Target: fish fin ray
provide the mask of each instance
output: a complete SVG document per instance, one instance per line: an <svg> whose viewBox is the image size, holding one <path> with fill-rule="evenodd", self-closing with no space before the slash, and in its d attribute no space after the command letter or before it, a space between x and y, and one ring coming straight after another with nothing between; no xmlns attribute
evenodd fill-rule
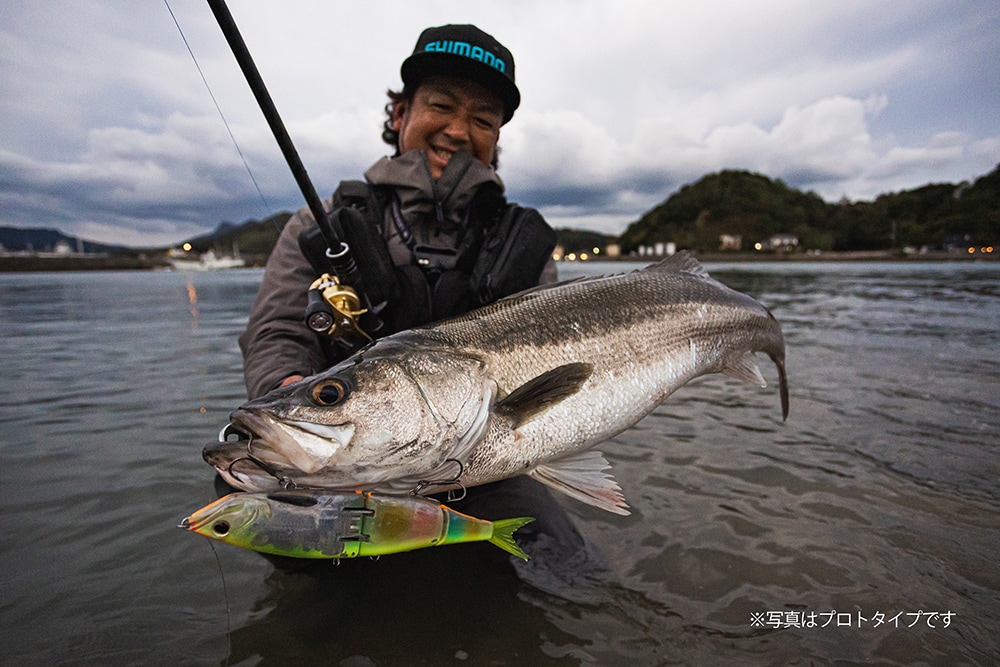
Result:
<svg viewBox="0 0 1000 667"><path fill-rule="evenodd" d="M650 265L639 270L646 271L685 272L706 278L710 277L706 269L687 250L682 250L660 261Z"/></svg>
<svg viewBox="0 0 1000 667"><path fill-rule="evenodd" d="M771 357L778 369L779 377L779 388L783 421L786 421L789 413L789 394L787 378L783 355Z"/></svg>
<svg viewBox="0 0 1000 667"><path fill-rule="evenodd" d="M760 370L754 352L748 352L737 361L723 368L721 372L726 375L761 387L766 387L767 383Z"/></svg>
<svg viewBox="0 0 1000 667"><path fill-rule="evenodd" d="M620 487L611 474L604 472L611 466L599 451L588 451L538 466L528 474L536 480L577 500L619 515L628 516L630 513Z"/></svg>
<svg viewBox="0 0 1000 667"><path fill-rule="evenodd" d="M488 541L498 547L526 561L529 560L529 556L518 546L514 539L514 532L525 525L536 520L530 516L493 521L493 533Z"/></svg>
<svg viewBox="0 0 1000 667"><path fill-rule="evenodd" d="M497 413L512 420L515 429L519 426L545 410L577 392L591 375L593 371L593 365L588 363L569 363L552 369L530 380L497 401L495 408Z"/></svg>

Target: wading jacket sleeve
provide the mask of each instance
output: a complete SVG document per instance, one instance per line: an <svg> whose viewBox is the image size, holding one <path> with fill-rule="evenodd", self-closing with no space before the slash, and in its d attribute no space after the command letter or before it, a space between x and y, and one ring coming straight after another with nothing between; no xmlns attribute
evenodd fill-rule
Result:
<svg viewBox="0 0 1000 667"><path fill-rule="evenodd" d="M307 376L326 369L326 356L317 335L306 326L304 320L308 288L318 276L300 249L298 239L302 231L314 225L314 218L307 208L303 208L289 219L270 255L246 329L238 340L244 361L244 378L249 398L256 398L277 387L288 376L297 374ZM332 201L322 202L328 211Z"/></svg>

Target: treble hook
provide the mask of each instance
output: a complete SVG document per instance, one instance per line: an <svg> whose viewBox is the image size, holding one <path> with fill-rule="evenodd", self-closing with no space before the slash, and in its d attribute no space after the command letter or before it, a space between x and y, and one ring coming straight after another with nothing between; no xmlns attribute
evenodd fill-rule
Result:
<svg viewBox="0 0 1000 667"><path fill-rule="evenodd" d="M460 501L466 497L466 487L462 483L460 478L464 471L464 467L460 460L450 458L445 460L445 463L452 462L458 466L458 473L454 478L441 480L437 481L433 480L424 480L419 482L411 493L416 496L427 487L453 484L458 486L459 489L449 489L447 493L447 502L454 502ZM456 496L455 494L460 490L462 495Z"/></svg>

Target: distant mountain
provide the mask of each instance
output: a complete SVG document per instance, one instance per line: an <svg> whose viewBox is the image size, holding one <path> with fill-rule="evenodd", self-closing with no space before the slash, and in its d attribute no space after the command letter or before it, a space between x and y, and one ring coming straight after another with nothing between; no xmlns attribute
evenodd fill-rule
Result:
<svg viewBox="0 0 1000 667"><path fill-rule="evenodd" d="M744 171L727 170L705 176L695 183L684 186L627 228L621 237L622 251L630 252L641 246L653 246L658 243L673 242L677 247L704 251L718 251L721 235L740 236L746 246L779 233L804 233L808 229L821 226L827 215L828 204L815 193L804 193L765 176Z"/></svg>
<svg viewBox="0 0 1000 667"><path fill-rule="evenodd" d="M194 251L203 252L211 249L224 253L232 253L237 251L242 255L261 255L266 257L274 246L281 231L293 213L287 212L280 212L263 220L249 220L241 224L223 222L212 232L189 239L184 243L189 243Z"/></svg>
<svg viewBox="0 0 1000 667"><path fill-rule="evenodd" d="M695 183L686 185L628 226L620 238L594 232L568 229L557 229L558 244L568 253L586 251L618 241L625 255L642 247L672 242L678 247L707 252L719 251L721 236L741 237L743 250L752 250L754 243L782 233L798 237L800 249L833 250L875 250L920 247L946 248L956 244L1000 244L1000 165L974 182L930 184L911 190L880 195L873 201L827 203L815 193L801 191L763 175L744 171L727 170L704 176ZM212 232L188 239L194 251L204 252L211 249L222 255L238 252L251 263L261 263L268 257L291 213L282 211L268 218L240 223L222 222ZM55 229L0 227L0 244L5 250L51 252L61 243L74 252L81 246L86 253L146 252L131 248L76 239Z"/></svg>
<svg viewBox="0 0 1000 667"><path fill-rule="evenodd" d="M617 242L617 237L596 232L583 230L577 230L566 228L560 228L555 230L557 235L557 244L562 247L565 253L591 252L594 247L605 248L608 244Z"/></svg>
<svg viewBox="0 0 1000 667"><path fill-rule="evenodd" d="M87 253L114 253L129 250L124 246L105 244L80 239L65 234L55 229L47 228L26 228L0 227L0 245L6 251L21 251L52 252L56 250L57 246L63 245L69 248L72 252L76 252L80 249Z"/></svg>
<svg viewBox="0 0 1000 667"><path fill-rule="evenodd" d="M710 252L720 250L722 236L742 238L742 250L752 250L755 244L780 234L797 236L800 249L845 251L901 249L907 247L927 247L945 249L954 244L997 244L1000 240L1000 170L999 166L973 182L930 184L911 190L880 195L873 201L827 203L814 193L801 191L763 175L744 171L727 170L705 176L695 183L686 185L631 224L621 236L622 252L629 253L640 247L672 242L679 248Z"/></svg>

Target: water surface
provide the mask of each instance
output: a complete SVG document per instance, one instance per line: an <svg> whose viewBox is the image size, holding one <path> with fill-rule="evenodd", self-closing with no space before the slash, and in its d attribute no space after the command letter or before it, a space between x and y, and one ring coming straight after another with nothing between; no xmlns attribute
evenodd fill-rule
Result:
<svg viewBox="0 0 1000 667"><path fill-rule="evenodd" d="M4 664L459 665L760 664L990 664L1000 656L1000 489L1000 266L993 264L790 264L708 265L713 276L767 304L785 328L792 413L783 424L775 386L759 389L722 376L703 378L680 390L641 423L602 446L634 512L621 518L567 499L564 504L593 549L568 560L540 557L517 567L494 560L489 545L465 545L289 572L253 553L218 545L174 527L181 518L215 497L212 474L199 455L244 397L237 340L262 273L253 270L213 273L89 273L0 275L1 416L0 658ZM563 265L563 273L620 271L631 265Z"/></svg>

